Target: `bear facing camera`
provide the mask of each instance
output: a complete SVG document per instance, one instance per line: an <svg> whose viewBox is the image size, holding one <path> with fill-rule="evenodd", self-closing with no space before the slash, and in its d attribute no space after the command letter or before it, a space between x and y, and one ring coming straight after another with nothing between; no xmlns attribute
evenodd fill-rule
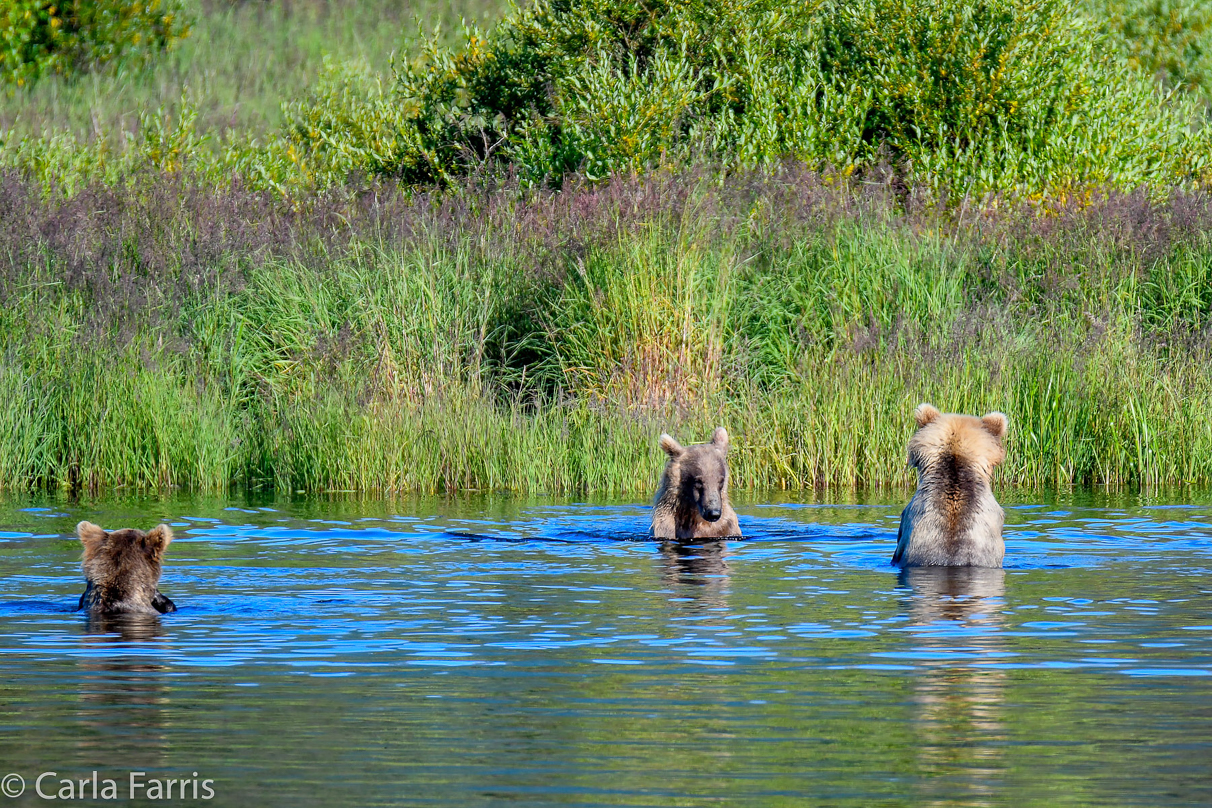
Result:
<svg viewBox="0 0 1212 808"><path fill-rule="evenodd" d="M727 489L729 473L727 459L729 440L727 430L717 426L710 442L684 447L668 434L660 435L660 445L668 457L654 501L651 529L654 538L668 540L716 539L742 536L737 517L729 502Z"/></svg>

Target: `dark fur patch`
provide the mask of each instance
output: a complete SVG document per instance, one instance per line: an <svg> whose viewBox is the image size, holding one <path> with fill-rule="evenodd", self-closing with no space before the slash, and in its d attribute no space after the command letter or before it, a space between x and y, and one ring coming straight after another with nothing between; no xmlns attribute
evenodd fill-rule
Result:
<svg viewBox="0 0 1212 808"><path fill-rule="evenodd" d="M940 495L944 509L946 530L945 545L949 553L957 553L963 542L963 538L970 525L980 489L981 482L969 464L962 462L952 451L939 458L935 466L941 480Z"/></svg>
<svg viewBox="0 0 1212 808"><path fill-rule="evenodd" d="M677 517L680 524L685 527L690 527L698 516L703 516L702 511L709 506L715 508L717 512L723 508L723 497L722 492L726 479L727 472L725 462L721 454L714 451L700 451L692 454L688 452L682 462L680 485L677 509Z"/></svg>

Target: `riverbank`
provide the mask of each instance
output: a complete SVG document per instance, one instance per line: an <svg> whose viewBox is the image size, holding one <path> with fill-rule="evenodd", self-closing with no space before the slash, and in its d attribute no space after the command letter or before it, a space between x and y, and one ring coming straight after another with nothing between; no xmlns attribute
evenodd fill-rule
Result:
<svg viewBox="0 0 1212 808"><path fill-rule="evenodd" d="M1212 204L1202 196L1178 194L1165 201L1117 193L1041 210L1022 205L915 209L912 196L888 177L845 183L793 167L747 174L689 170L553 193L480 183L432 195L382 185L362 194L332 194L292 208L261 194L160 174L59 199L12 175L0 184L3 310L0 314L0 485L9 490L36 487L414 491L646 492L661 462L656 436L668 430L684 441L703 440L717 422L732 432L734 486L750 489L906 485L905 447L918 401L962 412L1006 411L1012 420L1002 484L1035 486L1204 484L1212 481L1212 381L1207 374L1212 306Z"/></svg>

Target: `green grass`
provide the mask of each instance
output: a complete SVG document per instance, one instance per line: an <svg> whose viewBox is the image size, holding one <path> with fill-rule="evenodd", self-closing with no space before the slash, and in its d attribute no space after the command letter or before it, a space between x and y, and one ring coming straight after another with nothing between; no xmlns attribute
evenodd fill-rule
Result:
<svg viewBox="0 0 1212 808"><path fill-rule="evenodd" d="M157 60L113 67L72 77L48 77L23 90L0 90L0 130L11 129L19 136L44 136L52 132L67 132L79 140L104 139L116 146L139 125L140 114L160 110L174 117L185 102L197 109L199 134L216 137L232 132L264 136L282 125L282 102L303 97L320 74L326 56L336 60L365 60L373 68L386 74L392 52L407 53L418 32L417 21L428 31L438 27L455 32L461 17L482 24L491 23L504 8L498 0L297 0L293 2L254 0L191 0L187 5L194 22L190 36Z"/></svg>
<svg viewBox="0 0 1212 808"><path fill-rule="evenodd" d="M1090 210L1047 215L1006 212L970 227L933 214L908 215L794 175L723 180L711 174L673 176L561 194L465 190L457 197L383 197L378 214L349 204L296 217L266 245L240 232L266 215L255 196L182 196L179 184L126 194L120 211L109 200L40 201L34 194L9 210L60 222L65 210L102 211L99 241L75 233L12 260L0 324L0 487L63 487L403 491L499 490L646 494L663 462L655 441L662 430L698 442L720 423L733 433L733 469L739 489L908 485L905 452L914 406L925 400L951 412L1008 412L1011 426L1003 484L1047 487L1212 484L1211 358L1212 208L1184 197L1163 205L1121 196ZM1187 229L1156 235L1186 216Z"/></svg>
<svg viewBox="0 0 1212 808"><path fill-rule="evenodd" d="M499 490L643 495L654 487L662 461L655 439L663 430L694 443L723 423L733 436L733 472L739 489L909 485L904 449L919 401L962 412L1005 411L1012 422L1002 484L1037 487L1212 485L1212 204L1201 195L1153 188L1149 199L1086 188L1029 208L999 196L921 212L904 173L819 176L777 162L752 173L690 167L596 185L573 177L564 193L520 192L513 184L459 180L443 192L370 183L288 194L289 204L230 184L240 154L214 159L226 142L269 140L283 127L281 103L306 96L326 60L364 59L380 73L415 13L426 27L464 15L486 22L502 11L495 2L207 2L189 39L158 62L41 82L0 98L1 162L25 171L0 175L0 488L369 491ZM43 179L68 177L59 194L44 195ZM343 98L326 111L348 124Z"/></svg>

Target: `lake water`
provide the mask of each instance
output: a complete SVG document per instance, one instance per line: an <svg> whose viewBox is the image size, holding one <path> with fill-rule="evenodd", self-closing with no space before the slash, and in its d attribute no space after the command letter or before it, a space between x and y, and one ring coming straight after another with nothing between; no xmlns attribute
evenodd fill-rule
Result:
<svg viewBox="0 0 1212 808"><path fill-rule="evenodd" d="M618 806L1212 805L1212 499L1181 506L1134 497L1008 497L1005 571L924 570L901 576L888 565L904 493L857 502L754 505L752 496L738 496L745 541L677 550L646 540L647 510L643 505L492 498L303 501L178 499L8 500L0 504L0 776L19 773L27 784L23 796L0 804L42 804L34 780L47 771L41 790L59 795L63 779L112 779L124 801L131 779L209 781L213 799L186 783L186 803L219 805ZM72 611L82 586L74 524L85 517L112 529L170 521L176 532L160 587L181 609L149 624L95 625Z"/></svg>

